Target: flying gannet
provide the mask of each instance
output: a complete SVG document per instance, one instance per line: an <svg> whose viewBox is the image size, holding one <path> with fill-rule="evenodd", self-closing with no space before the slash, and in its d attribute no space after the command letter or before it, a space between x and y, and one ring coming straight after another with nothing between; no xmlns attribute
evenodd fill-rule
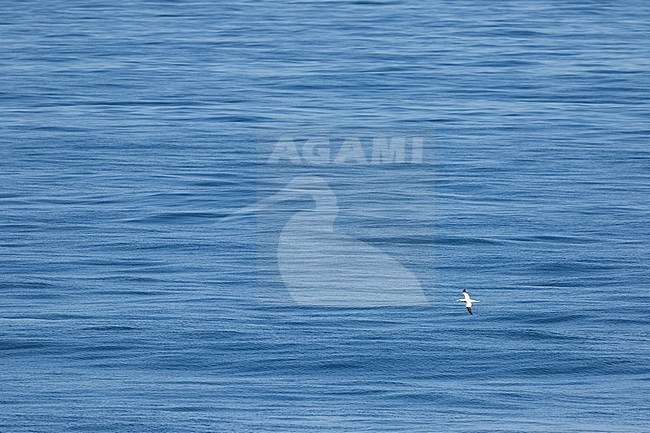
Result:
<svg viewBox="0 0 650 433"><path fill-rule="evenodd" d="M473 315L472 310L472 303L477 303L480 301L472 299L471 299L469 294L465 289L460 293L462 293L464 297L463 299L459 299L456 301L461 302L465 302L466 307L470 315Z"/></svg>

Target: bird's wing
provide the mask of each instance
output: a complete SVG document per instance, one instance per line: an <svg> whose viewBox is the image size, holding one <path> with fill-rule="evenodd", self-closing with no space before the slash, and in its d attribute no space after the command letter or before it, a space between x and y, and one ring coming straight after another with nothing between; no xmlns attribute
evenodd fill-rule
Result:
<svg viewBox="0 0 650 433"><path fill-rule="evenodd" d="M465 301L469 301L470 299L470 297L468 293L467 292L463 292L464 297Z"/></svg>
<svg viewBox="0 0 650 433"><path fill-rule="evenodd" d="M469 306L467 307L466 307L470 315L473 315L472 310L473 309Z"/></svg>

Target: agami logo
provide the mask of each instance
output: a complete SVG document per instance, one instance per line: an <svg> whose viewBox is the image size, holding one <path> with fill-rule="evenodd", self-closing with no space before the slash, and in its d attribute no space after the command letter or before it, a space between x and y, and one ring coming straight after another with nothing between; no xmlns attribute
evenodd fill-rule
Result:
<svg viewBox="0 0 650 433"><path fill-rule="evenodd" d="M345 138L339 146L334 141L327 138L312 138L301 142L290 137L281 137L275 144L273 151L267 160L269 164L289 163L295 165L312 165L343 164L365 165L388 164L402 164L406 163L415 164L422 163L423 155L423 137L413 137L409 140L405 137L379 137L364 141L358 138Z"/></svg>

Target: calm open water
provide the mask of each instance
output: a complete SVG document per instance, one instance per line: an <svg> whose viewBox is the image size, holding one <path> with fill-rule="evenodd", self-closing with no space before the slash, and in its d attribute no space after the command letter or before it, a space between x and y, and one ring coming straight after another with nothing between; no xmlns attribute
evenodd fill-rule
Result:
<svg viewBox="0 0 650 433"><path fill-rule="evenodd" d="M5 432L557 432L649 432L650 228L650 2L550 1L519 2L423 1L115 2L109 1L0 1L0 431ZM274 243L291 214L310 201L282 205L268 226L260 227L250 215L222 221L230 212L276 192L295 176L308 174L326 181L339 200L335 231L373 246L408 268L419 280L429 306L363 308L293 304L278 275ZM423 137L424 149L420 163L348 164L268 164L261 157L283 134L298 138L331 137L333 156L346 137ZM481 301L473 317L456 301L463 287Z"/></svg>

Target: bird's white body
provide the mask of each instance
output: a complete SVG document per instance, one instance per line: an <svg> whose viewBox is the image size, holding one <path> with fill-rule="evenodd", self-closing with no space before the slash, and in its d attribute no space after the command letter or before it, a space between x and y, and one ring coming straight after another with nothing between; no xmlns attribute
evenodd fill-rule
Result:
<svg viewBox="0 0 650 433"><path fill-rule="evenodd" d="M462 293L464 297L465 298L456 300L459 302L465 302L465 305L469 313L469 314L473 314L471 309L473 303L477 303L480 301L473 299L471 299L469 293L465 290L464 289Z"/></svg>

